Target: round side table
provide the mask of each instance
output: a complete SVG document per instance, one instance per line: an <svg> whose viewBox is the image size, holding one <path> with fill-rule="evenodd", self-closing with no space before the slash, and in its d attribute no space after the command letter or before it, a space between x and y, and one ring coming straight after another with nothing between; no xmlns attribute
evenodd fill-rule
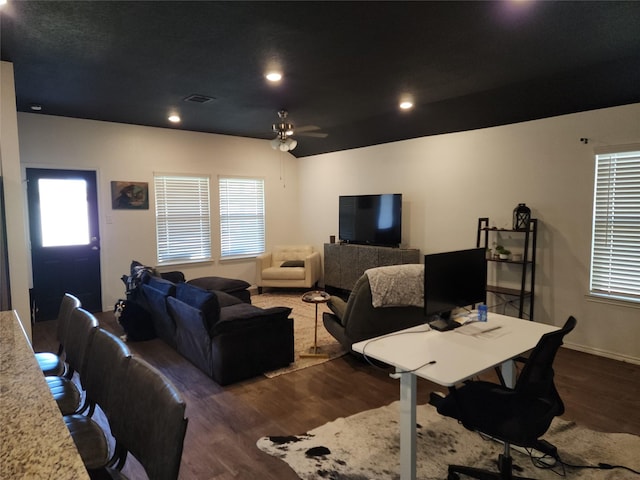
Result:
<svg viewBox="0 0 640 480"><path fill-rule="evenodd" d="M303 294L301 298L303 302L315 304L315 319L314 342L312 349L309 353L301 353L300 357L322 357L327 358L327 354L318 352L317 338L318 320L318 304L327 303L331 297L329 294L323 291L310 291Z"/></svg>

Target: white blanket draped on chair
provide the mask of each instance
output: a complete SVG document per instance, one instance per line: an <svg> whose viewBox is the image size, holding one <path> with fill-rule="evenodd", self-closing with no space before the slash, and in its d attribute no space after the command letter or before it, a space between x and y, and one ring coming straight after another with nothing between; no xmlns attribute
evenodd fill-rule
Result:
<svg viewBox="0 0 640 480"><path fill-rule="evenodd" d="M368 276L372 295L372 305L376 308L381 307L404 306L412 306L423 307L424 303L424 266L420 264L404 264L390 266L378 267L366 270L365 273Z"/></svg>

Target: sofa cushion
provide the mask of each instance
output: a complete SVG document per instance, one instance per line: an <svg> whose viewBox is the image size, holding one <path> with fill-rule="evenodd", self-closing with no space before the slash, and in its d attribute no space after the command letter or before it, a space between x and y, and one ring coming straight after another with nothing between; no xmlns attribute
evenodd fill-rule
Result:
<svg viewBox="0 0 640 480"><path fill-rule="evenodd" d="M262 278L265 280L305 280L305 269L300 267L281 268L279 267L270 267L262 270Z"/></svg>
<svg viewBox="0 0 640 480"><path fill-rule="evenodd" d="M233 292L246 289L250 287L249 283L243 280L226 278L222 277L210 276L212 277L203 277L190 280L187 283L206 290L212 291L214 290L228 292Z"/></svg>
<svg viewBox="0 0 640 480"><path fill-rule="evenodd" d="M288 307L281 307L261 308L242 302L235 305L229 306L221 310L219 322L213 328L210 332L210 336L236 331L240 329L248 327L258 322L262 324L271 320L286 319L290 314L292 309Z"/></svg>
<svg viewBox="0 0 640 480"><path fill-rule="evenodd" d="M192 307L202 311L203 320L207 331L210 332L220 318L220 304L216 294L189 284L190 283L180 283L176 285L176 298L181 301Z"/></svg>
<svg viewBox="0 0 640 480"><path fill-rule="evenodd" d="M293 267L304 267L304 260L288 260L290 261L285 261L279 266L282 267L286 267L284 268Z"/></svg>
<svg viewBox="0 0 640 480"><path fill-rule="evenodd" d="M243 301L237 297L222 291L215 291L214 289L213 293L217 296L219 304L221 309L229 306L238 304L239 303L243 303Z"/></svg>

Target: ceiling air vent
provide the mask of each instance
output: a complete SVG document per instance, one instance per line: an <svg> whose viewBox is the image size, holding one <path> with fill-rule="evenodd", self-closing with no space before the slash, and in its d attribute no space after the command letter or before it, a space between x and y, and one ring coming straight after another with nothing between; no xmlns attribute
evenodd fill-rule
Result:
<svg viewBox="0 0 640 480"><path fill-rule="evenodd" d="M186 102L201 104L212 102L215 98L197 94L193 94L188 96L183 100Z"/></svg>

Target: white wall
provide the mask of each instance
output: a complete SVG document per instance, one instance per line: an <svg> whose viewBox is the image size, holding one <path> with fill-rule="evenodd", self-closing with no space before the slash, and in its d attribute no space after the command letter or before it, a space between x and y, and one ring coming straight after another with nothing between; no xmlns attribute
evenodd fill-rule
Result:
<svg viewBox="0 0 640 480"><path fill-rule="evenodd" d="M210 173L242 175L263 176L267 179L267 244L309 242L321 251L329 236L338 232L338 195L365 193L403 193L403 244L430 253L475 246L477 218L487 216L498 226L510 226L513 207L524 201L540 221L535 314L536 321L559 325L572 313L578 318L578 327L566 341L573 347L640 364L640 308L594 302L587 298L594 168L594 146L640 143L640 104L636 104L494 128L430 137L298 159L272 151L264 141L29 114L18 114L21 160L24 165L70 168L95 168L99 171L103 249L103 281L105 309L124 293L119 278L133 258L153 265L155 258L153 202L149 212L110 210L109 185L110 180L148 181L151 187L153 171ZM217 260L213 265L181 268L189 278L210 274L254 280L253 261L221 263ZM214 218L214 253L219 250ZM213 212L217 210L217 190L213 189ZM285 181L281 180L281 160L284 164ZM578 140L583 137L591 139L587 146Z"/></svg>
<svg viewBox="0 0 640 480"><path fill-rule="evenodd" d="M267 245L299 242L297 162L290 154L272 150L267 141L234 137L128 125L26 113L18 113L20 137L21 160L23 167L90 169L98 171L103 297L103 309L110 310L117 299L124 297L124 286L120 279L121 275L128 272L131 259L150 265L156 265L155 221L153 183L153 172L211 174L212 249L215 261L207 264L179 265L161 270L182 270L188 279L211 275L243 279L255 284L255 261L251 259L220 262L219 257L220 250L217 175L228 175L260 177L265 178L266 220ZM150 190L150 210L111 210L110 181L125 181L148 182Z"/></svg>
<svg viewBox="0 0 640 480"><path fill-rule="evenodd" d="M18 128L16 114L15 90L13 65L8 62L0 62L0 173L3 179L7 235L8 265L10 274L11 300L11 308L17 312L27 335L31 339L31 321L29 295L28 253L26 238L25 204L22 192L22 184L20 170L20 156L18 138Z"/></svg>
<svg viewBox="0 0 640 480"><path fill-rule="evenodd" d="M338 229L338 196L344 194L403 193L403 244L428 253L475 247L477 217L489 217L496 226L511 226L512 212L518 203L525 202L532 210L532 216L539 219L538 254L536 277L535 320L560 326L571 313L578 319L578 327L566 341L577 348L640 363L640 304L636 307L598 303L588 300L591 226L594 170L594 147L640 142L640 104L636 104L499 127L423 138L299 159L299 169L301 210L315 214L302 217L303 240L320 248ZM579 141L583 137L591 139L586 145Z"/></svg>

